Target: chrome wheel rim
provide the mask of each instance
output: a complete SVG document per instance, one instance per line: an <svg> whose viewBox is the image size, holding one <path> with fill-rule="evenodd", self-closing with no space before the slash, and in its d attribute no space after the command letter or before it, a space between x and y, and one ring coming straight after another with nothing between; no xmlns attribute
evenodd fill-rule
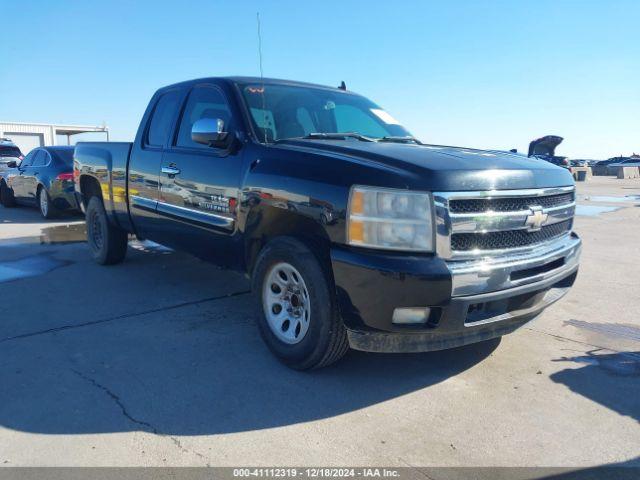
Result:
<svg viewBox="0 0 640 480"><path fill-rule="evenodd" d="M288 344L297 344L304 338L308 330L311 314L309 293L303 278L297 269L288 263L282 262L272 266L265 277L262 295L264 315L273 334L280 340Z"/></svg>
<svg viewBox="0 0 640 480"><path fill-rule="evenodd" d="M48 213L48 201L46 191L42 190L41 191L39 196L40 198L40 207L42 215L46 217Z"/></svg>

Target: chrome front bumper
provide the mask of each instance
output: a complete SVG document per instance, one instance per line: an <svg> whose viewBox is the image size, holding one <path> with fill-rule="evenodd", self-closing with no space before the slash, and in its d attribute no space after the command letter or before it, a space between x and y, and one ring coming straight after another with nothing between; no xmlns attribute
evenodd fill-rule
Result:
<svg viewBox="0 0 640 480"><path fill-rule="evenodd" d="M471 260L448 261L447 266L452 276L452 297L468 296L510 289L549 280L552 284L554 278L561 278L577 270L581 248L581 241L577 235L571 233L563 237L541 244L529 250L493 257L483 257Z"/></svg>
<svg viewBox="0 0 640 480"><path fill-rule="evenodd" d="M487 340L509 334L533 319L549 306L564 296L574 283L577 273L564 270L555 277L502 291L452 298L448 306L444 307L438 326L421 331L401 332L391 332L347 329L348 337L351 348L358 350L380 352L421 352L447 349Z"/></svg>

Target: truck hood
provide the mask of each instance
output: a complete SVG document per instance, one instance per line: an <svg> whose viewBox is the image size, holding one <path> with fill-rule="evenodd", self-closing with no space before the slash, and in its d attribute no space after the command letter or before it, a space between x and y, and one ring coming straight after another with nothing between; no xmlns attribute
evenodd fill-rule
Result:
<svg viewBox="0 0 640 480"><path fill-rule="evenodd" d="M552 135L548 135L532 141L529 146L528 156L539 155L543 155L554 156L556 147L563 141L563 138L558 136Z"/></svg>
<svg viewBox="0 0 640 480"><path fill-rule="evenodd" d="M291 140L277 145L290 149L302 150L318 154L339 155L349 162L362 163L382 169L395 171L404 182L401 186L409 188L421 188L434 191L517 189L553 187L572 185L574 180L567 170L541 160L507 152L494 150L481 150L458 147L393 143L334 140Z"/></svg>

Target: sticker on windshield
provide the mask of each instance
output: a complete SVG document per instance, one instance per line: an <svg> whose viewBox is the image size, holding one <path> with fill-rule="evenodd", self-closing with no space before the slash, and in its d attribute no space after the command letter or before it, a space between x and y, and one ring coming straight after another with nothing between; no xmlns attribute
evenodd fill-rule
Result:
<svg viewBox="0 0 640 480"><path fill-rule="evenodd" d="M370 111L387 124L392 125L400 125L400 123L388 113L385 111L381 109L377 109L371 108Z"/></svg>

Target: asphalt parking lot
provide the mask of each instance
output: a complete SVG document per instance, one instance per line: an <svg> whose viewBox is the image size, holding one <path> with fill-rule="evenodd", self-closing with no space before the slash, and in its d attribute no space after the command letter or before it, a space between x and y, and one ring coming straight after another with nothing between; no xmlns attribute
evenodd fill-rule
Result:
<svg viewBox="0 0 640 480"><path fill-rule="evenodd" d="M35 209L0 209L0 464L15 466L387 465L394 466L593 466L607 464L640 465L640 225L640 181L597 177L578 186L580 208L575 228L585 241L579 280L569 295L527 326L499 341L442 352L405 355L390 355L350 352L341 363L317 372L297 373L279 364L262 343L254 323L247 279L153 244L132 242L126 263L108 268L93 264L82 240L83 220L77 217L45 222Z"/></svg>

